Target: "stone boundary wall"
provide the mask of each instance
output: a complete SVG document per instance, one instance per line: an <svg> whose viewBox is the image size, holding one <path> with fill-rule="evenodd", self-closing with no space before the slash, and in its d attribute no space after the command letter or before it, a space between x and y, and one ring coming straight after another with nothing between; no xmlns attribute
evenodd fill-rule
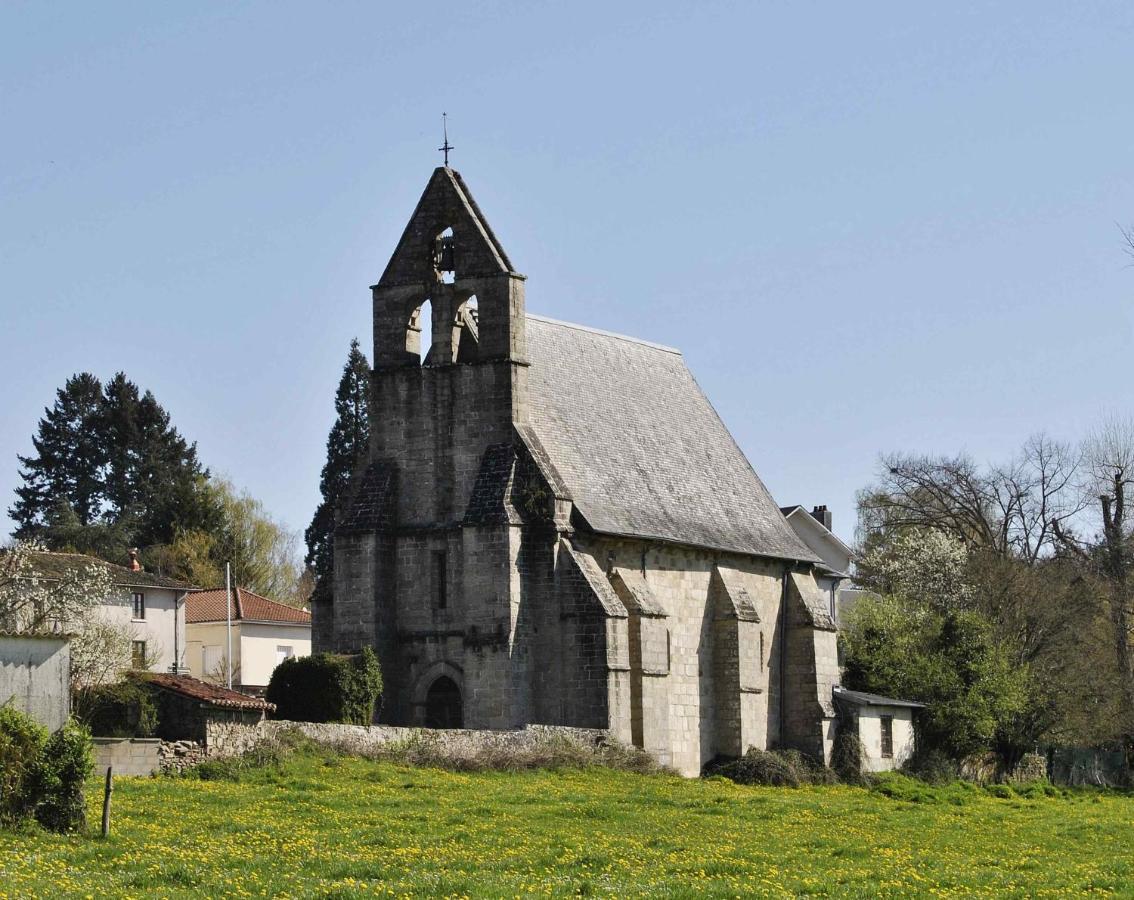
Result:
<svg viewBox="0 0 1134 900"><path fill-rule="evenodd" d="M159 749L161 742L158 738L118 738L92 737L95 765L95 774L104 775L107 767L112 766L115 776L150 776L159 769Z"/></svg>
<svg viewBox="0 0 1134 900"><path fill-rule="evenodd" d="M458 756L471 755L488 750L527 750L550 739L562 739L586 748L592 748L610 738L607 730L533 725L517 730L504 731L457 729L434 729L377 725L369 726L281 721L265 721L254 725L231 722L208 722L206 728L206 755L212 758L239 755L284 732L295 731L316 742L350 753L364 754L391 743L418 741L433 743L448 753Z"/></svg>
<svg viewBox="0 0 1134 900"><path fill-rule="evenodd" d="M179 773L206 759L205 748L198 742L186 740L177 741L162 741L159 750L159 759L161 770L164 774Z"/></svg>

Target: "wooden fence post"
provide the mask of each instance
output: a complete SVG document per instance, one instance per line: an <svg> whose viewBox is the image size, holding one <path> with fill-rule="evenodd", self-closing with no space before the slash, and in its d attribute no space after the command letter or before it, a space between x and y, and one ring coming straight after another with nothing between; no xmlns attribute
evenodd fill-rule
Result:
<svg viewBox="0 0 1134 900"><path fill-rule="evenodd" d="M111 796L113 790L112 779L112 766L108 766L106 773L104 799L102 817L101 834L103 838L108 837L110 830Z"/></svg>

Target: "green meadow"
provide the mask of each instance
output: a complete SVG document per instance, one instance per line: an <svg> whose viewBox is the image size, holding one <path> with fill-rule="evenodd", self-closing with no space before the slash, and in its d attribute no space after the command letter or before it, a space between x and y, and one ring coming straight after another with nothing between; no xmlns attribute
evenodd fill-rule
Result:
<svg viewBox="0 0 1134 900"><path fill-rule="evenodd" d="M37 832L0 832L0 897L117 897L606 896L1044 896L1094 894L1134 895L1134 798L1124 794L998 789L998 794L962 785L933 789L895 778L880 789L833 787L790 789L738 786L720 779L693 780L599 769L550 771L461 773L307 752L288 755L280 766L246 772L239 781L118 778L114 795L112 836L60 836ZM102 787L92 780L89 796L91 825L99 821Z"/></svg>

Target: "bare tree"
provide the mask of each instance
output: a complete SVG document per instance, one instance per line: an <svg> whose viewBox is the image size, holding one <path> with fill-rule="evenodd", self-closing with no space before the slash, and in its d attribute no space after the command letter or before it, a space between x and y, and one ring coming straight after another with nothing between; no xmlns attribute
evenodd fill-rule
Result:
<svg viewBox="0 0 1134 900"><path fill-rule="evenodd" d="M873 532L913 528L940 531L970 549L990 550L1002 556L1022 558L1031 564L1057 548L1056 534L1063 524L1076 518L1085 505L1075 486L1082 454L1044 435L1030 437L1016 458L1007 465L981 470L969 456L939 457L892 454L883 457L879 484L859 494L860 542L867 545Z"/></svg>
<svg viewBox="0 0 1134 900"><path fill-rule="evenodd" d="M1067 535L1065 545L1086 567L1095 569L1104 584L1111 628L1111 636L1122 701L1123 739L1128 771L1134 770L1134 654L1130 645L1134 634L1134 599L1131 595L1131 564L1134 551L1134 522L1128 514L1126 493L1134 479L1134 422L1128 419L1110 418L1091 434L1085 443L1084 494L1095 497L1101 527L1099 541L1091 548Z"/></svg>

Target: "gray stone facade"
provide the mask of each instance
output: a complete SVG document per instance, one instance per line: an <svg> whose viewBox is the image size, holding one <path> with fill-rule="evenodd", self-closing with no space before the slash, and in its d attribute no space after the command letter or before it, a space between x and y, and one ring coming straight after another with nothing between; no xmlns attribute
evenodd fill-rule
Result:
<svg viewBox="0 0 1134 900"><path fill-rule="evenodd" d="M373 426L369 461L356 474L336 524L334 601L313 608L313 649L353 650L373 645L382 662L386 686L381 721L392 725L511 729L537 724L602 729L690 775L715 756L784 744L827 755L832 721L831 688L837 677L834 628L811 571L818 559L800 543L675 350L525 314L524 276L517 274L456 171L436 169L374 294ZM420 347L425 302L431 311L432 346Z"/></svg>

